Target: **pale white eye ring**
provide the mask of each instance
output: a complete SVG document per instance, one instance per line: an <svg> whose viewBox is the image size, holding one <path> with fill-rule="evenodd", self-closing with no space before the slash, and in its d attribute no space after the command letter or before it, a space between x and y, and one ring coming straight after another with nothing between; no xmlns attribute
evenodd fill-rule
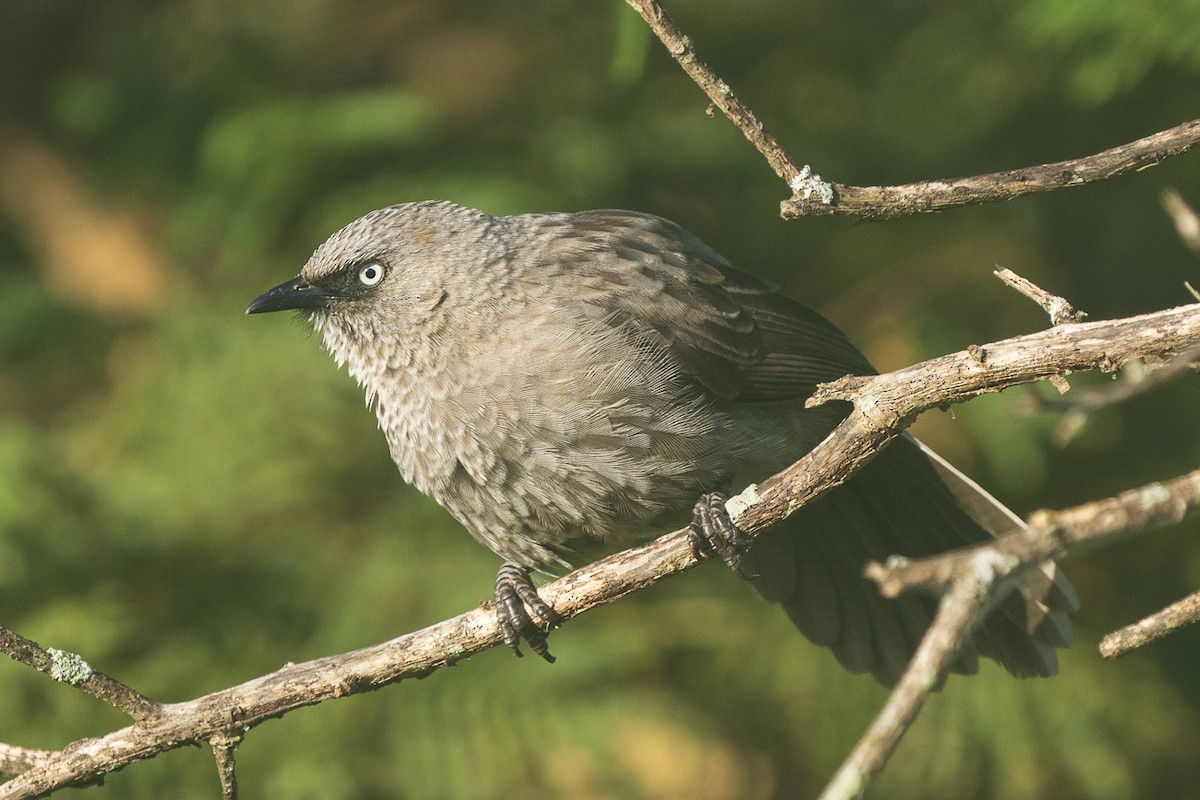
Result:
<svg viewBox="0 0 1200 800"><path fill-rule="evenodd" d="M385 272L383 265L375 263L368 263L360 268L358 272L358 279L361 284L368 287L372 287L378 284L384 278Z"/></svg>

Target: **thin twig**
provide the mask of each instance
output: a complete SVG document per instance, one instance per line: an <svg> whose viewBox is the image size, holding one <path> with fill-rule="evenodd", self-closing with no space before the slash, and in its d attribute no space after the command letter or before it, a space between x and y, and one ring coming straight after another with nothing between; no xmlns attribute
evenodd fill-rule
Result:
<svg viewBox="0 0 1200 800"><path fill-rule="evenodd" d="M768 132L750 108L734 95L728 84L697 56L691 41L670 18L657 0L626 0L638 12L682 68L758 150L793 193L781 203L781 217L788 219L804 216L845 215L874 219L942 211L958 207L1017 198L1024 195L1104 180L1132 170L1141 170L1187 151L1200 142L1200 120L1196 120L1084 157L970 177L930 180L895 186L854 186L823 180L806 165L802 169Z"/></svg>
<svg viewBox="0 0 1200 800"><path fill-rule="evenodd" d="M820 796L820 800L847 800L858 797L882 768L932 692L943 681L960 646L970 635L974 623L984 610L989 596L991 567L979 559L981 570L956 582L952 590L942 597L937 615L884 707Z"/></svg>
<svg viewBox="0 0 1200 800"><path fill-rule="evenodd" d="M1122 403L1183 376L1195 373L1200 363L1200 348L1192 348L1166 361L1152 366L1143 363L1137 372L1131 372L1127 366L1125 378L1110 384L1076 393L1071 399L1047 399L1042 402L1043 408L1090 413ZM1139 361L1129 366L1138 366Z"/></svg>
<svg viewBox="0 0 1200 800"><path fill-rule="evenodd" d="M1060 511L1040 511L1030 515L1028 527L981 544L922 559L891 559L887 565L871 562L864 572L889 599L914 590L944 592L939 614L889 700L824 793L821 800L842 800L857 796L882 767L957 652L987 608L989 598L998 597L1018 582L1023 574L1052 559L1056 560L1138 533L1178 521L1200 509L1200 469L1171 481L1152 484L1112 497Z"/></svg>
<svg viewBox="0 0 1200 800"><path fill-rule="evenodd" d="M627 0L628 4L638 12L673 57L716 106L736 125L763 156L774 171L796 194L812 198L817 202L830 202L832 195L830 188L806 166L798 167L788 154L758 119L751 109L736 96L728 84L718 76L712 68L696 54L692 41L675 24L657 0Z"/></svg>
<svg viewBox="0 0 1200 800"><path fill-rule="evenodd" d="M1129 535L1176 523L1200 509L1200 469L1168 481L1152 483L1111 497L1059 511L1037 511L1029 516L1028 527L978 545L925 558L867 565L866 576L875 582L886 597L893 598L911 590L946 591L963 565L981 551L992 552L1009 561L1009 574L1035 566L1049 559L1058 559L1118 541Z"/></svg>
<svg viewBox="0 0 1200 800"><path fill-rule="evenodd" d="M120 682L95 670L81 656L52 648L44 648L34 641L25 638L6 628L0 627L0 651L17 661L47 674L56 680L73 685L124 712L139 721L152 720L158 713L161 706Z"/></svg>
<svg viewBox="0 0 1200 800"><path fill-rule="evenodd" d="M1099 646L1099 650L1105 658L1117 658L1167 635L1183 627L1200 621L1200 591L1173 604L1138 622L1118 630L1104 637Z"/></svg>
<svg viewBox="0 0 1200 800"><path fill-rule="evenodd" d="M235 768L235 751L242 738L240 734L221 733L214 736L210 741L215 757L222 794L222 800L237 800L237 784Z"/></svg>
<svg viewBox="0 0 1200 800"><path fill-rule="evenodd" d="M1193 348L1165 361L1157 358L1131 362L1123 367L1120 379L1109 384L1072 393L1069 397L1048 398L1033 392L1017 409L1020 414L1033 414L1047 411L1060 412L1062 416L1052 435L1057 446L1064 447L1082 431L1093 413L1126 402L1183 376L1193 374L1200 370L1200 348ZM1066 377L1057 376L1063 385L1058 387L1061 395L1066 395Z"/></svg>
<svg viewBox="0 0 1200 800"><path fill-rule="evenodd" d="M1049 314L1053 326L1073 322L1081 322L1087 316L1086 312L1077 310L1065 298L1050 293L1009 269L997 265L993 273L1004 283L1037 303Z"/></svg>
<svg viewBox="0 0 1200 800"><path fill-rule="evenodd" d="M1193 120L1177 126L1089 156L1035 166L963 178L924 181L896 186L850 186L834 183L835 201L827 205L795 196L782 202L782 217L787 218L817 215L841 214L873 219L941 211L957 207L1012 199L1026 195L1108 179L1128 171L1145 169L1171 157L1185 152L1200 142L1200 120Z"/></svg>

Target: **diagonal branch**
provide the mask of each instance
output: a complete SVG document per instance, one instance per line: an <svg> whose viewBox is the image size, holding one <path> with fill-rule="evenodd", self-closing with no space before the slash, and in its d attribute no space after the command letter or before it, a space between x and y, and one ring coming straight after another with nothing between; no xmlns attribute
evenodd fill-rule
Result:
<svg viewBox="0 0 1200 800"><path fill-rule="evenodd" d="M1125 319L1061 325L1042 332L968 349L885 375L847 378L822 386L810 405L841 398L855 404L849 416L826 440L792 467L732 498L727 506L738 525L753 536L846 478L920 412L1018 384L1037 381L1066 370L1078 371L1104 364L1120 365L1136 358L1167 356L1200 345L1200 304ZM367 692L407 678L423 676L502 642L491 606L487 605L416 632L353 652L290 665L260 678L189 701L159 706L156 714L100 738L80 740L50 755L0 787L0 800L39 796L71 783L85 782L170 749L204 741L227 748L249 729L297 708L356 693ZM541 594L565 620L687 569L698 563L684 531L673 532L642 546L618 553L543 586Z"/></svg>
<svg viewBox="0 0 1200 800"><path fill-rule="evenodd" d="M1182 627L1200 622L1200 592L1196 592L1133 624L1120 629L1104 637L1098 649L1105 658L1117 658L1167 635Z"/></svg>
<svg viewBox="0 0 1200 800"><path fill-rule="evenodd" d="M855 403L855 411L805 458L731 500L736 509L746 508L734 520L744 529L757 531L763 524L773 524L826 489L839 484L922 411L964 401L974 396L1053 377L1066 371L1079 372L1097 368L1110 370L1134 359L1150 356L1164 357L1188 350L1200 339L1200 305L1191 305L1160 312L1116 320L1058 325L1050 329L981 346L975 346L884 375L849 376L820 386L805 404L812 407L835 399Z"/></svg>
<svg viewBox="0 0 1200 800"><path fill-rule="evenodd" d="M47 674L56 680L73 685L141 721L152 719L160 710L159 704L149 699L122 683L93 669L84 659L75 654L52 648L46 648L7 629L0 627L0 651L17 661Z"/></svg>
<svg viewBox="0 0 1200 800"><path fill-rule="evenodd" d="M1007 285L1038 303L1049 314L1052 326L1072 322L1082 322L1087 315L1086 312L1075 309L1071 303L1061 296L1054 295L1038 286L1031 281L1006 268L997 265L993 273Z"/></svg>
<svg viewBox="0 0 1200 800"><path fill-rule="evenodd" d="M867 566L866 574L878 584L883 595L893 598L913 589L943 591L952 585L965 564L982 553L993 554L1005 563L1003 575L1012 575L1050 559L1058 559L1116 542L1133 534L1178 522L1200 509L1200 469L1168 481L1149 484L1111 497L1059 511L1038 511L1029 516L1029 526L986 543L925 558L882 565L875 563Z"/></svg>
<svg viewBox="0 0 1200 800"><path fill-rule="evenodd" d="M974 563L975 568L941 598L937 615L922 640L909 665L889 697L888 702L821 795L819 800L845 800L861 796L866 786L882 767L935 687L944 679L961 643L970 636L974 623L986 609L994 566L983 558Z"/></svg>
<svg viewBox="0 0 1200 800"><path fill-rule="evenodd" d="M808 166L799 167L747 105L734 95L729 85L696 54L692 41L675 25L658 0L628 0L683 69L711 100L744 134L793 193L791 197L781 203L781 217L788 219L806 216L846 215L875 219L941 211L958 207L1012 199L1025 195L1104 180L1129 171L1144 169L1188 150L1200 142L1200 120L1194 120L1090 156L969 177L931 180L892 186L856 186L821 180Z"/></svg>
<svg viewBox="0 0 1200 800"><path fill-rule="evenodd" d="M914 590L944 592L938 614L889 700L824 792L821 800L847 800L860 795L863 788L882 768L933 689L945 678L950 662L991 600L1026 573L1050 559L1059 559L1157 527L1177 522L1200 509L1200 469L1168 482L1152 484L1108 498L1061 511L1040 511L1030 515L1029 526L985 543L918 560L893 559L886 565L871 562L864 571L889 599Z"/></svg>
<svg viewBox="0 0 1200 800"><path fill-rule="evenodd" d="M222 800L237 800L238 794L235 767L235 749L242 739L241 735L231 735L224 732L213 737L211 742L218 771L218 776L222 791Z"/></svg>
<svg viewBox="0 0 1200 800"><path fill-rule="evenodd" d="M1128 370L1121 380L1110 385L1095 388L1079 393L1075 397L1044 400L1039 401L1040 409L1064 410L1070 413L1087 414L1120 404L1190 373L1195 373L1200 366L1200 348L1193 348L1176 356L1166 363L1142 366L1138 371Z"/></svg>
<svg viewBox="0 0 1200 800"><path fill-rule="evenodd" d="M765 128L750 108L735 95L729 85L722 80L709 65L696 54L691 39L682 33L657 0L626 0L640 14L671 55L706 94L714 105L729 118L764 157L779 177L795 191L802 191L806 183L810 185L813 178L806 168L798 168L783 148Z"/></svg>

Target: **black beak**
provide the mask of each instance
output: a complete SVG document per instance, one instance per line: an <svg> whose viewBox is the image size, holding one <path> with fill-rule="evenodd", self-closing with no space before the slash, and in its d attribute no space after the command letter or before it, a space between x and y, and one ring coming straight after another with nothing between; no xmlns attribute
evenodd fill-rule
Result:
<svg viewBox="0 0 1200 800"><path fill-rule="evenodd" d="M252 301L246 310L247 314L263 313L287 310L319 308L326 308L329 301L337 297L323 289L309 284L298 277L268 290Z"/></svg>

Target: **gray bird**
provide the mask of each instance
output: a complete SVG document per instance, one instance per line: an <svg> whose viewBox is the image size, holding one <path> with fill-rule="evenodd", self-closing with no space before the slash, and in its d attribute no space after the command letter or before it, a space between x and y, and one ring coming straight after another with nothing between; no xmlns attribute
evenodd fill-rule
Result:
<svg viewBox="0 0 1200 800"><path fill-rule="evenodd" d="M807 638L831 649L843 666L891 685L898 678L936 611L934 599L912 595L888 601L860 575L867 559L934 554L1016 528L1021 520L912 437L900 437L852 478L756 539L751 546L723 512L724 492L775 473L819 443L847 413L847 405L802 406L819 382L875 372L864 356L830 322L737 268L677 224L652 215L614 209L497 217L446 202L419 202L379 209L345 226L317 249L297 277L254 299L246 313L299 309L305 313L334 357L364 388L404 479L443 505L477 539L506 561L497 574L496 609L505 640L519 655L521 638L547 659L546 634L557 618L536 593L529 572L555 574L690 520L695 549L719 554L767 599L780 604ZM1054 648L1070 644L1069 612L1078 606L1071 585L1048 563L1039 576L998 603L957 659L955 670L973 673L980 655L994 658L1016 676L1051 675L1058 669Z"/></svg>

